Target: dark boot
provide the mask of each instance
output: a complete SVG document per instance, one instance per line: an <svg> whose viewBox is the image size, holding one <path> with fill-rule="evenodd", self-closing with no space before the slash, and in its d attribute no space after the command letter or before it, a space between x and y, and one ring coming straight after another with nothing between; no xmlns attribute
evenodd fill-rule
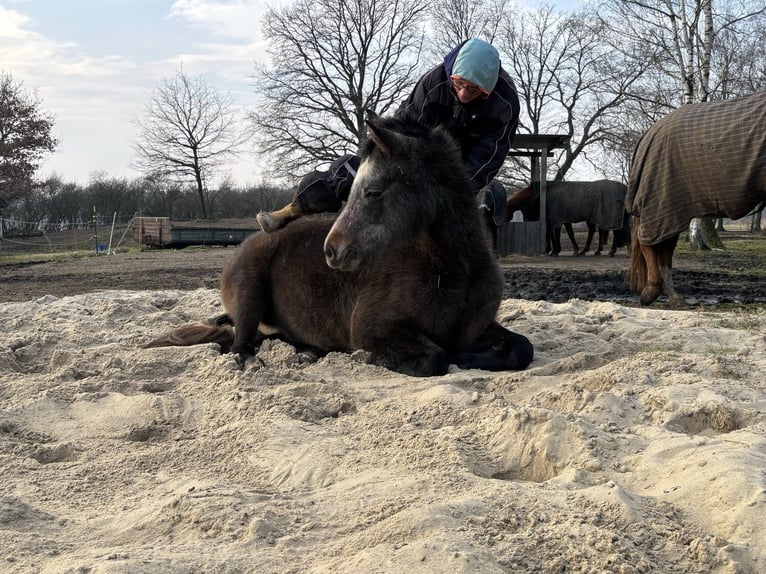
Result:
<svg viewBox="0 0 766 574"><path fill-rule="evenodd" d="M276 231L282 228L290 222L302 216L301 210L291 203L279 210L271 212L259 212L256 217L258 223L263 231L269 233Z"/></svg>

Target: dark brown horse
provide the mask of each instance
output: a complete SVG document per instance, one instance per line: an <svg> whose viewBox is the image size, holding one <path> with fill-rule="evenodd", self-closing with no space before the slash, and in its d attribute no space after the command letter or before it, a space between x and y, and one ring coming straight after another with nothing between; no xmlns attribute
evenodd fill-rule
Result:
<svg viewBox="0 0 766 574"><path fill-rule="evenodd" d="M641 138L634 153L630 171L626 209L634 215L631 249L630 286L641 292L640 302L648 306L662 294L666 295L670 306L685 307L686 301L674 288L672 280L672 259L679 235L694 217L726 217L737 219L762 206L766 200L766 91L734 99L686 105L672 112L654 124Z"/></svg>
<svg viewBox="0 0 766 574"><path fill-rule="evenodd" d="M558 256L561 250L561 227L564 226L572 243L574 255L584 254L590 246L593 236L598 228L600 241L598 253L599 255L609 229L614 231L614 243L609 255L614 255L618 246L627 245L630 227L629 217L624 208L624 203L627 190L626 186L618 181L609 180L585 181L558 181L548 182L546 188L546 237L549 255ZM526 221L538 221L540 217L539 184L535 183L510 196L506 203L506 215L509 221L515 210L521 210ZM587 222L589 229L589 236L586 249L581 252L575 239L571 224L581 221Z"/></svg>
<svg viewBox="0 0 766 574"><path fill-rule="evenodd" d="M267 335L276 334L299 346L308 346L320 352L367 350L372 362L411 375L445 374L451 362L463 368L498 370L523 369L533 360L533 347L527 339L502 327L495 319L504 289L504 279L494 256L467 176L457 166L462 165L459 149L445 129L432 129L395 119L372 118L367 121L370 138L362 148L362 161L346 204L335 222L304 217L271 234L258 233L248 238L225 268L221 280L221 293L226 315L208 324L183 327L149 345L183 345L216 340L244 362Z"/></svg>

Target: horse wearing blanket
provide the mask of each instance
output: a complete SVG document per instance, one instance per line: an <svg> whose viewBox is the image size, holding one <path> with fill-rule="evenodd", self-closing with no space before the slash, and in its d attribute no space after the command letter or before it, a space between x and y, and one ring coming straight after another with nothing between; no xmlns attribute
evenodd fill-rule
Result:
<svg viewBox="0 0 766 574"><path fill-rule="evenodd" d="M319 352L366 350L372 363L415 376L446 374L449 365L490 370L523 369L533 360L533 347L526 337L507 330L495 320L504 289L504 278L489 244L488 231L482 222L470 181L462 169L459 148L446 130L394 119L368 118L369 139L361 150L362 159L346 204L336 220L302 218L274 233L255 233L242 244L221 275L221 294L226 314L208 323L182 327L146 346L185 345L215 341L244 364L265 337L276 334L297 346L309 347Z"/></svg>
<svg viewBox="0 0 766 574"><path fill-rule="evenodd" d="M620 182L611 180L599 180L595 181L554 181L546 183L546 212L547 238L550 245L550 255L557 256L561 251L560 230L562 225L585 221L591 230L594 226L598 228L600 241L599 252L609 230L614 232L614 242L609 255L614 255L618 246L627 245L629 234L629 219L625 209L626 186ZM526 221L540 220L540 184L536 182L508 197L506 204L506 212L508 219L512 218L514 211L521 210ZM575 254L579 254L578 247L572 234L570 234ZM590 247L591 234L588 243Z"/></svg>
<svg viewBox="0 0 766 574"><path fill-rule="evenodd" d="M634 217L631 251L631 287L641 291L640 302L648 306L664 293L672 306L685 306L685 300L674 288L672 281L672 257L680 232L687 228L692 218L717 217L741 218L755 209L762 209L766 196L766 91L734 99L685 105L675 110L652 125L639 141L631 163L626 208Z"/></svg>

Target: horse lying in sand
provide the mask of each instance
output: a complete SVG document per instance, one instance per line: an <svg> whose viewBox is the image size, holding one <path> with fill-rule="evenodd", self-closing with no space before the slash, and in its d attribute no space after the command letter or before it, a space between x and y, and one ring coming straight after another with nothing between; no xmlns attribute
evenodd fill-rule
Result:
<svg viewBox="0 0 766 574"><path fill-rule="evenodd" d="M454 166L462 165L459 149L446 131L390 118L368 118L369 138L362 150L362 161L347 203L335 221L303 218L272 234L258 233L245 240L221 275L221 294L226 314L208 324L186 325L146 346L184 345L215 341L244 361L253 356L262 339L274 333L298 346L308 346L322 353L364 349L372 362L403 373L422 376L446 373L451 363L467 369L508 370L525 369L533 359L533 346L526 337L507 330L495 320L504 289L504 278L491 251L486 226L482 224L468 177Z"/></svg>

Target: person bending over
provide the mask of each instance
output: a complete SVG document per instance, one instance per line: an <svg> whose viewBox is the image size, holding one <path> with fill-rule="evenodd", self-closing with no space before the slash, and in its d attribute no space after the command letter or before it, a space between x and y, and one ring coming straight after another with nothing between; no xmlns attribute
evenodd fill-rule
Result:
<svg viewBox="0 0 766 574"><path fill-rule="evenodd" d="M415 120L429 127L444 126L459 144L475 192L487 187L501 167L510 149L517 129L520 107L516 89L509 75L501 66L498 52L491 44L479 39L468 39L452 49L441 63L422 76L407 99L402 102L395 114L398 118ZM335 160L327 171L314 170L301 179L290 204L277 211L258 213L257 220L263 231L272 232L283 227L289 222L307 214L338 211L348 195L361 158L349 153Z"/></svg>

